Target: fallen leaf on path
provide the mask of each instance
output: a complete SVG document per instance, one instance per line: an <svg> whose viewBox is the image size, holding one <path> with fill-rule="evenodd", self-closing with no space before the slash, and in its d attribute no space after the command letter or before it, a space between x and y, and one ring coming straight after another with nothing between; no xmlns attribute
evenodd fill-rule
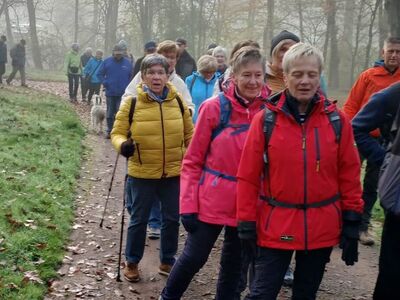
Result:
<svg viewBox="0 0 400 300"><path fill-rule="evenodd" d="M22 282L26 284L26 283L31 282L40 284L44 284L44 283L39 277L38 273L35 271L28 271L24 273L24 278L23 276Z"/></svg>

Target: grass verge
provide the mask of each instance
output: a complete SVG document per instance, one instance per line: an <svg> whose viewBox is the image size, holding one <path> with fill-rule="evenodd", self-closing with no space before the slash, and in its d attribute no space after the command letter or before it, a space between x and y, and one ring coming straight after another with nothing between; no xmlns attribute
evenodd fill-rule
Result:
<svg viewBox="0 0 400 300"><path fill-rule="evenodd" d="M38 81L62 82L67 82L68 79L64 72L59 70L49 70L29 69L25 70L27 75L26 75L29 80Z"/></svg>
<svg viewBox="0 0 400 300"><path fill-rule="evenodd" d="M64 251L63 246L68 238L73 217L73 203L76 180L79 170L81 155L83 151L81 142L84 135L84 131L74 111L64 102L54 96L23 89L12 93L3 89L0 93L0 220L0 299L42 299L48 284L57 275L56 270L62 260Z"/></svg>

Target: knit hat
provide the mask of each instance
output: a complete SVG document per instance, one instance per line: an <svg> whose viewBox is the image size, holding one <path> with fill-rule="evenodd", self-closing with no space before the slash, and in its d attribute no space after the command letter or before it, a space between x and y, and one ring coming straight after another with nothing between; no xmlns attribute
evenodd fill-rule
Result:
<svg viewBox="0 0 400 300"><path fill-rule="evenodd" d="M153 49L156 49L157 45L156 46L156 42L152 41L147 42L144 46L144 50L146 51L149 51Z"/></svg>
<svg viewBox="0 0 400 300"><path fill-rule="evenodd" d="M178 38L174 41L178 44L182 44L186 46L187 45L187 41L183 38Z"/></svg>
<svg viewBox="0 0 400 300"><path fill-rule="evenodd" d="M271 56L274 49L282 40L289 39L295 41L296 43L300 42L300 40L298 36L286 30L284 30L272 38L271 43L271 50L270 52Z"/></svg>
<svg viewBox="0 0 400 300"><path fill-rule="evenodd" d="M123 53L125 49L120 44L116 44L113 48L113 54L123 54Z"/></svg>

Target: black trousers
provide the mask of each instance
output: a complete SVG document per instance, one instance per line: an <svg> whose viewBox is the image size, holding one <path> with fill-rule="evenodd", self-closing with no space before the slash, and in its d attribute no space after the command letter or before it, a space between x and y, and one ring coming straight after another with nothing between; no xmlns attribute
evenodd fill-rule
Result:
<svg viewBox="0 0 400 300"><path fill-rule="evenodd" d="M373 299L378 300L395 299L399 294L399 288L400 282L399 278L400 270L400 217L389 213L386 216L383 228L382 235L379 263L379 270L378 277L374 292Z"/></svg>
<svg viewBox="0 0 400 300"><path fill-rule="evenodd" d="M245 300L276 300L282 285L284 277L291 260L294 251L268 248L259 248L257 257L255 263L255 275L249 295L246 296ZM292 300L312 300L316 299L316 295L324 274L325 266L330 260L330 256L333 248L331 247L305 251L296 251L295 256L296 264L294 276Z"/></svg>
<svg viewBox="0 0 400 300"><path fill-rule="evenodd" d="M93 95L94 94L100 95L100 91L101 83L90 83L89 90L88 98L88 102L90 103Z"/></svg>
<svg viewBox="0 0 400 300"><path fill-rule="evenodd" d="M70 101L71 100L77 100L77 91L78 91L80 75L78 74L68 74L69 90Z"/></svg>
<svg viewBox="0 0 400 300"><path fill-rule="evenodd" d="M0 83L2 83L2 77L5 73L6 69L5 64L4 62L0 62Z"/></svg>

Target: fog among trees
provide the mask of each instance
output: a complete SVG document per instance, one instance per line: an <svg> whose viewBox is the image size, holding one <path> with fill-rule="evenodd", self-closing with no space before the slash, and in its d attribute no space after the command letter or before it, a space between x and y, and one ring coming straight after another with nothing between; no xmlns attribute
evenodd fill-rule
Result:
<svg viewBox="0 0 400 300"><path fill-rule="evenodd" d="M150 40L160 41L180 37L187 39L190 53L196 58L205 53L208 45L213 42L230 49L237 42L244 39L253 39L259 42L268 58L271 37L284 29L291 31L299 35L302 41L315 45L323 51L325 59L325 73L330 89L348 89L358 74L377 60L384 40L389 34L400 36L400 1L393 0L240 0L75 0L0 0L0 33L7 36L9 49L22 38L27 39L28 66L38 68L57 70L62 68L64 56L73 42L79 42L82 51L87 47L103 49L108 56L114 44L122 39L128 43L130 52L137 58L142 56L143 43Z"/></svg>

